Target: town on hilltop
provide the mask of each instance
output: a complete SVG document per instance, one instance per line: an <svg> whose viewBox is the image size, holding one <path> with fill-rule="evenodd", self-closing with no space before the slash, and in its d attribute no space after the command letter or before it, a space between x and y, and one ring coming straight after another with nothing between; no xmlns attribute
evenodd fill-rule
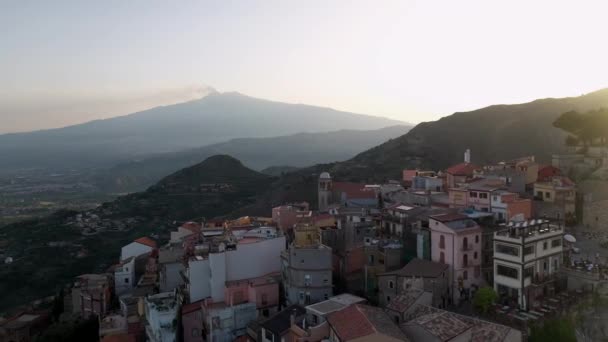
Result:
<svg viewBox="0 0 608 342"><path fill-rule="evenodd" d="M527 341L532 331L544 323L578 311L581 316L598 291L608 290L606 259L590 247L580 250L586 235L571 231L580 209L576 185L562 168L584 162L589 156L554 156L555 165L538 164L533 155L488 165L472 164L472 151L466 149L462 162L443 170L403 169L402 178L382 184L353 183L335 179L327 171L317 174L317 206L304 202L287 203L274 207L267 217L247 216L232 220L218 219L176 223L168 241L143 236L115 251L118 262L103 273L79 275L43 305L0 319L0 341L32 341L54 321L65 322L93 319L101 342L138 341L167 342L222 341L289 342L354 341ZM105 229L122 230L127 228L90 214L76 216L70 224L81 228L86 236ZM209 191L227 191L230 185L200 184ZM137 225L138 217L127 224ZM594 219L586 227L594 229Z"/></svg>

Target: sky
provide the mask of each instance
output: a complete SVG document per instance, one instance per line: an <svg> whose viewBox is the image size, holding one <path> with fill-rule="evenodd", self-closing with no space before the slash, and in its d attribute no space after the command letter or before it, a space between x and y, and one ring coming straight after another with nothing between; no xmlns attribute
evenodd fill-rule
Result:
<svg viewBox="0 0 608 342"><path fill-rule="evenodd" d="M608 87L608 46L606 42L605 15L608 11L608 1L561 1L557 0L513 1L468 0L302 1L279 0L249 1L162 1L158 0L50 1L0 0L0 133L23 131L62 126L125 114L159 105L181 102L202 96L208 85L220 91L237 91L251 96L280 101L325 106L347 111L388 117L414 123L433 120L457 111L467 111L493 104L527 102L537 98L575 96Z"/></svg>

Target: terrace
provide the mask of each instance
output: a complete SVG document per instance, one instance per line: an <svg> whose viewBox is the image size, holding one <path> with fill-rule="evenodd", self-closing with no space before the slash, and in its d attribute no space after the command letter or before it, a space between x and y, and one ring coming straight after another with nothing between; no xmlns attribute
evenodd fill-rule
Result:
<svg viewBox="0 0 608 342"><path fill-rule="evenodd" d="M526 221L522 222L511 222L501 225L502 229L494 232L494 239L518 243L522 243L523 238L528 242L543 238L547 238L564 234L564 227L560 224L551 224L549 220L541 219L540 219Z"/></svg>

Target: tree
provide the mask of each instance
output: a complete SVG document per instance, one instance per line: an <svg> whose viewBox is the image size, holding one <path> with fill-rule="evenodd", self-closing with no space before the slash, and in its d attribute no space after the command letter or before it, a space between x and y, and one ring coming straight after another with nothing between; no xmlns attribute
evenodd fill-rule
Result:
<svg viewBox="0 0 608 342"><path fill-rule="evenodd" d="M541 325L536 325L532 327L530 336L528 340L530 342L543 342L547 341L552 342L573 342L577 341L574 326L570 319L566 318L560 318L558 319L551 319L546 321Z"/></svg>
<svg viewBox="0 0 608 342"><path fill-rule="evenodd" d="M476 291L473 301L474 307L482 313L486 314L494 303L498 298L497 294L492 287L483 287Z"/></svg>

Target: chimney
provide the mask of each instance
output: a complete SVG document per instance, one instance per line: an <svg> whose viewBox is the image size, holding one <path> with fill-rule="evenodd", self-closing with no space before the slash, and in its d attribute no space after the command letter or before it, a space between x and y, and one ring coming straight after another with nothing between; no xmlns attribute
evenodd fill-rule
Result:
<svg viewBox="0 0 608 342"><path fill-rule="evenodd" d="M465 153L464 154L464 162L466 163L470 163L471 161L471 153L470 149L466 149Z"/></svg>

